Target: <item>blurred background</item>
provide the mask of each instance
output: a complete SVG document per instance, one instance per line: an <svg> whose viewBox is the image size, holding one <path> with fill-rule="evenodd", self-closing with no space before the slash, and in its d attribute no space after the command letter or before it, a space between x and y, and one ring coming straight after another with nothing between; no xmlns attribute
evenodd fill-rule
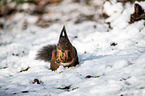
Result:
<svg viewBox="0 0 145 96"><path fill-rule="evenodd" d="M62 25L73 24L79 24L86 21L90 21L95 22L102 23L103 18L104 20L102 13L102 6L105 0L0 0L0 33L1 39L0 37L1 42L0 43L3 44L3 43L6 44L8 40L4 40L5 36L9 35L10 37L8 38L15 38L16 34L25 33L25 32L29 32L34 33L39 31L37 30L41 30L41 28L47 28L53 25L54 24Z"/></svg>
<svg viewBox="0 0 145 96"><path fill-rule="evenodd" d="M92 21L97 22L102 20L99 20L101 16L101 11L102 5L105 0L1 0L0 3L0 29L12 29L18 25L18 27L24 30L28 27L32 25L38 26L39 27L46 28L50 26L55 23L60 23L58 24L70 22L76 24L82 23L84 21Z"/></svg>
<svg viewBox="0 0 145 96"><path fill-rule="evenodd" d="M42 28L47 28L55 24L61 25L74 24L80 24L89 21L97 23L104 23L104 20L109 16L104 13L103 10L103 5L105 2L110 0L0 0L0 41L1 39L0 43L6 42L8 41L3 39L4 38L6 38L4 36L8 35L14 38L16 35L17 34L27 32L35 33L36 32ZM122 2L120 3L125 4L126 2L130 2L132 3L136 1L143 1L141 0L117 0L117 2Z"/></svg>

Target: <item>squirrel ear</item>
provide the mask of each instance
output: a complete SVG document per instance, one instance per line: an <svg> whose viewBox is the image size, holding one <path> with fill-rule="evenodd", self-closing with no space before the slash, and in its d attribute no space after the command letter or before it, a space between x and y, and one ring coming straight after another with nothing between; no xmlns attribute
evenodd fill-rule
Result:
<svg viewBox="0 0 145 96"><path fill-rule="evenodd" d="M63 28L61 32L60 37L67 37L66 29L64 25Z"/></svg>
<svg viewBox="0 0 145 96"><path fill-rule="evenodd" d="M136 3L134 7L135 11L135 14L138 15L139 15L144 12L144 11L140 5Z"/></svg>

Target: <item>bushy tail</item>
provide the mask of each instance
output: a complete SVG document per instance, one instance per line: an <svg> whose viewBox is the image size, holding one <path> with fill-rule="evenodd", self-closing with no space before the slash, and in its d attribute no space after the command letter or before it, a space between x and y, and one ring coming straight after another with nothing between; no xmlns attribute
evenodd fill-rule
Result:
<svg viewBox="0 0 145 96"><path fill-rule="evenodd" d="M36 56L36 60L43 60L47 62L47 61L51 61L52 51L55 50L56 50L56 45L48 45L46 46L45 46L41 49L39 50L37 55Z"/></svg>

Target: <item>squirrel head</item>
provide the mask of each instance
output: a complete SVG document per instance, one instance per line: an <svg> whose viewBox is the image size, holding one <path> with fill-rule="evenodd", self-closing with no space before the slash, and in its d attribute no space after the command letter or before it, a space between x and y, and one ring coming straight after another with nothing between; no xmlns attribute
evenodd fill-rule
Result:
<svg viewBox="0 0 145 96"><path fill-rule="evenodd" d="M140 5L136 3L134 7L135 11L136 16L137 15L142 15L140 14L144 13L144 11Z"/></svg>
<svg viewBox="0 0 145 96"><path fill-rule="evenodd" d="M58 44L57 45L57 50L61 50L63 52L66 50L71 50L72 49L72 45L69 40L66 32L65 26L64 25L60 35Z"/></svg>

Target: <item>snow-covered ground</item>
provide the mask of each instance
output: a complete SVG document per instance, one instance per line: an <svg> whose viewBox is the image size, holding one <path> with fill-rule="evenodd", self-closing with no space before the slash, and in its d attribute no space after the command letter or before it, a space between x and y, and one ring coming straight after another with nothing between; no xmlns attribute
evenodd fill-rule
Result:
<svg viewBox="0 0 145 96"><path fill-rule="evenodd" d="M0 53L0 96L65 96L145 96L145 44L145 21L143 20L136 22L132 24L129 24L130 16L134 11L134 4L127 3L124 5L121 3L115 1L117 0L111 0L111 2L104 2L103 10L98 12L104 12L110 16L110 17L105 20L101 19L103 23L100 22L86 21L79 24L76 24L69 22L54 24L47 28L41 28L34 26L29 26L25 32L21 32L20 28L15 28L11 31L12 35L4 34L1 42L7 42L6 44L2 43L0 47L1 52ZM60 31L65 23L67 32L67 33L71 42L76 48L78 52L80 64L78 66L69 68L63 68L61 65L57 71L50 71L50 62L39 61L34 59L38 50L43 46L49 44L55 44L58 42ZM32 81L37 78L40 82L40 84L35 83L33 85ZM145 2L135 2L138 3L145 9ZM110 22L113 29L109 28L109 25L104 22ZM93 9L87 9L88 13ZM68 17L73 14L67 14ZM77 8L80 7L76 4Z"/></svg>

